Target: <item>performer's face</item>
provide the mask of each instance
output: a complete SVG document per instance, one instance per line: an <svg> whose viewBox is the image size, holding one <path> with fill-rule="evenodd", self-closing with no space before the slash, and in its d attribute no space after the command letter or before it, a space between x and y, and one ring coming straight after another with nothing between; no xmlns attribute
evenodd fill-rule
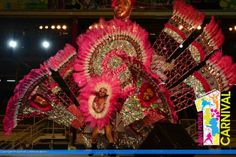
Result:
<svg viewBox="0 0 236 157"><path fill-rule="evenodd" d="M100 88L99 93L98 91L98 96L101 97L105 97L107 94L107 89L103 88Z"/></svg>
<svg viewBox="0 0 236 157"><path fill-rule="evenodd" d="M131 11L132 6L131 4L131 0L117 0L118 4L116 5L114 10L115 14L116 17L120 19L125 19L129 18Z"/></svg>

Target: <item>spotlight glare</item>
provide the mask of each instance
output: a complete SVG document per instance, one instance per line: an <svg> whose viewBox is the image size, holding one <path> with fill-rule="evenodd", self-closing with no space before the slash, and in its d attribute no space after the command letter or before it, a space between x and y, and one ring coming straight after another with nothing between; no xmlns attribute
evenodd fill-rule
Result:
<svg viewBox="0 0 236 157"><path fill-rule="evenodd" d="M180 43L179 48L183 48L183 45L181 44Z"/></svg>
<svg viewBox="0 0 236 157"><path fill-rule="evenodd" d="M199 25L197 28L197 30L201 30L202 27Z"/></svg>
<svg viewBox="0 0 236 157"><path fill-rule="evenodd" d="M62 29L66 30L68 28L66 27L68 26L64 25L63 24Z"/></svg>
<svg viewBox="0 0 236 157"><path fill-rule="evenodd" d="M48 41L44 40L42 43L42 47L46 49L48 49L50 47L50 43Z"/></svg>
<svg viewBox="0 0 236 157"><path fill-rule="evenodd" d="M46 29L50 28L46 25L45 28Z"/></svg>
<svg viewBox="0 0 236 157"><path fill-rule="evenodd" d="M8 43L9 47L14 48L18 47L17 46L17 41L13 40L10 40Z"/></svg>
<svg viewBox="0 0 236 157"><path fill-rule="evenodd" d="M17 82L14 80L10 79L8 80L6 81L8 82Z"/></svg>
<svg viewBox="0 0 236 157"><path fill-rule="evenodd" d="M229 31L232 31L234 29L231 27L229 27Z"/></svg>
<svg viewBox="0 0 236 157"><path fill-rule="evenodd" d="M236 26L234 26L234 30L236 31Z"/></svg>
<svg viewBox="0 0 236 157"><path fill-rule="evenodd" d="M40 24L39 29L43 29L43 26L41 25Z"/></svg>
<svg viewBox="0 0 236 157"><path fill-rule="evenodd" d="M61 29L61 26L59 25L57 25L57 29Z"/></svg>
<svg viewBox="0 0 236 157"><path fill-rule="evenodd" d="M183 29L183 25L179 25L178 29L179 28L181 31Z"/></svg>
<svg viewBox="0 0 236 157"><path fill-rule="evenodd" d="M52 24L51 29L55 29L55 25L53 25Z"/></svg>

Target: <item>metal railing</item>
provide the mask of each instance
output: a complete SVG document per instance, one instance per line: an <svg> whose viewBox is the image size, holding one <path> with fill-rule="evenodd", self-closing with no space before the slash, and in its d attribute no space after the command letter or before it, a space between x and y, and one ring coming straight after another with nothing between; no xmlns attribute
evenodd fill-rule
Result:
<svg viewBox="0 0 236 157"><path fill-rule="evenodd" d="M42 119L34 124L25 129L24 129L1 141L0 145L0 149L20 149L21 146L27 144L29 149L33 149L34 145L39 144L41 143L46 144L51 148L49 149L53 149L53 145L56 140L59 139L67 139L67 128L65 127L57 126L56 127L54 122L46 120L47 119ZM195 119L181 119L179 122L186 130L188 133L196 142L198 133L197 130L197 120ZM236 120L232 120L231 123L231 140L232 146L233 148L236 144ZM47 139L45 141L41 140L43 139ZM69 142L65 143L63 144L69 144Z"/></svg>
<svg viewBox="0 0 236 157"><path fill-rule="evenodd" d="M61 127L55 128L54 123L55 122L52 122L52 126L49 126L49 121L45 119L43 119L37 122L25 129L18 132L13 133L12 135L0 142L0 149L18 149L22 146L28 145L31 146L32 149L34 144L35 144L42 139L51 139L52 143L54 139L57 139L58 133L62 136L59 137L63 137L66 138L66 127Z"/></svg>
<svg viewBox="0 0 236 157"><path fill-rule="evenodd" d="M12 135L5 139L3 143L1 143L0 148L3 149L14 149L21 145L21 144L26 143L30 143L30 141L32 141L36 134L37 136L41 131L44 126L45 128L45 119L41 119L43 120L39 121L33 125L32 125L20 132L14 133Z"/></svg>

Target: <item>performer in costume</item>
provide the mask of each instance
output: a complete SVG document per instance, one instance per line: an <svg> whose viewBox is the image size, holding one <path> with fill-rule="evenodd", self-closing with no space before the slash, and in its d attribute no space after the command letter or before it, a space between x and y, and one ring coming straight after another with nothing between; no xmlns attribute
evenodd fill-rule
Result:
<svg viewBox="0 0 236 157"><path fill-rule="evenodd" d="M105 130L105 133L107 138L109 142L109 147L113 147L114 143L114 141L112 133L112 126L110 120L112 115L116 109L116 105L119 97L121 94L121 90L119 81L116 79L107 74L104 74L100 77L94 77L81 89L81 93L78 99L79 99L80 105L80 111L81 111L85 121L92 129L93 127L92 136L92 149L97 148L96 145L96 141L99 134L102 130Z"/></svg>
<svg viewBox="0 0 236 157"><path fill-rule="evenodd" d="M107 89L102 87L101 87L96 95L96 96L93 101L92 103L92 107L95 112L97 113L101 113L105 109L106 105L110 105L108 104L107 103L107 97L108 97L107 93ZM112 134L112 127L110 123L108 123L105 127L105 132L106 136L109 141L110 145L113 145L114 144L114 140ZM95 148L97 137L99 133L99 130L96 126L93 130L92 135L92 147Z"/></svg>

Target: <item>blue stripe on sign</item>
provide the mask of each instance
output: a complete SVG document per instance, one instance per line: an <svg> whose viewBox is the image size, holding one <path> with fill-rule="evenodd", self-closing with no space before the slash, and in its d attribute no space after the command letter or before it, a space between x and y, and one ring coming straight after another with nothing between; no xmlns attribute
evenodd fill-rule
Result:
<svg viewBox="0 0 236 157"><path fill-rule="evenodd" d="M82 150L0 150L0 154L236 154L236 150L230 149L218 150L214 150L194 149L184 150L182 149L165 149L139 150L134 149L128 150L122 150L118 149L110 150L94 150L84 149Z"/></svg>

